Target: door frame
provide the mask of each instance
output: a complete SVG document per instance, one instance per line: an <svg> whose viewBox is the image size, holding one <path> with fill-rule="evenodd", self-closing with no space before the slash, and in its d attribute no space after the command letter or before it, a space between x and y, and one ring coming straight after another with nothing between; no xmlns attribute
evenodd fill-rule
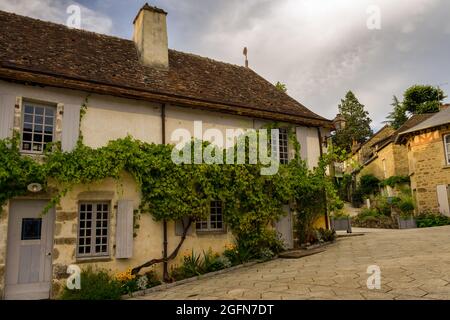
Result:
<svg viewBox="0 0 450 320"><path fill-rule="evenodd" d="M5 256L5 262L4 283L2 299L6 299L6 292L8 272L8 260L10 247L11 235L11 228L13 228L12 223L17 223L14 220L13 213L11 209L14 202L43 201L49 202L51 198L47 197L43 198L27 197L17 197L19 198L10 199L8 202L7 233L6 241ZM56 223L56 213L55 206L46 213L51 215L48 222L50 227L50 234L47 239L50 241L49 246L50 253L49 274L49 294L48 298L50 298L52 293L53 267L54 236Z"/></svg>

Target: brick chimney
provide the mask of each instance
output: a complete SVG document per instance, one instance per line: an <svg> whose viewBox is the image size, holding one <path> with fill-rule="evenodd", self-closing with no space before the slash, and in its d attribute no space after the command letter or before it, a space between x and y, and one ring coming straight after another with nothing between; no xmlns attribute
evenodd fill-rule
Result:
<svg viewBox="0 0 450 320"><path fill-rule="evenodd" d="M135 42L141 62L145 65L151 67L163 69L168 69L169 65L168 56L168 43L166 17L167 13L163 10L149 5L146 3L140 10L133 22L134 26L133 41Z"/></svg>

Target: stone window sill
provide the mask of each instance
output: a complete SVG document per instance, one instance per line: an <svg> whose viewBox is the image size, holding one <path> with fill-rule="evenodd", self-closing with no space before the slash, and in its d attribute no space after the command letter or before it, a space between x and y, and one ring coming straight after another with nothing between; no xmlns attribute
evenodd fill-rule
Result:
<svg viewBox="0 0 450 320"><path fill-rule="evenodd" d="M227 234L227 231L225 230L216 230L218 231L211 230L207 230L205 231L196 231L197 236L217 235L222 235Z"/></svg>
<svg viewBox="0 0 450 320"><path fill-rule="evenodd" d="M106 256L102 256L84 257L77 257L76 260L77 263L87 263L104 262L108 262L113 260L110 255Z"/></svg>

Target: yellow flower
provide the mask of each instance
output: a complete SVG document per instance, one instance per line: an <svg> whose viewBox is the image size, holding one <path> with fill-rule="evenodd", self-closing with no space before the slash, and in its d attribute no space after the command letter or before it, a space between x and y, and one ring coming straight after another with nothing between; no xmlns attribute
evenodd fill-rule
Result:
<svg viewBox="0 0 450 320"><path fill-rule="evenodd" d="M225 245L225 249L228 250L235 250L236 246L234 244L228 243Z"/></svg>
<svg viewBox="0 0 450 320"><path fill-rule="evenodd" d="M135 278L136 276L132 274L132 269L130 268L129 267L126 271L117 273L115 276L116 280L120 281L122 282L131 280Z"/></svg>

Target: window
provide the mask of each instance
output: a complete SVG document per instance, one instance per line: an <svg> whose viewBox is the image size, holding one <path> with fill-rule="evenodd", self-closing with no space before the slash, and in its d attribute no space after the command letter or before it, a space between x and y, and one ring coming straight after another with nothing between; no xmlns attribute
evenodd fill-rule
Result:
<svg viewBox="0 0 450 320"><path fill-rule="evenodd" d="M286 128L280 128L279 131L279 155L280 163L282 164L286 164L289 162L288 145L288 129Z"/></svg>
<svg viewBox="0 0 450 320"><path fill-rule="evenodd" d="M450 165L450 134L444 136L444 141L446 160L446 164L449 165Z"/></svg>
<svg viewBox="0 0 450 320"><path fill-rule="evenodd" d="M104 256L109 254L108 242L109 232L109 203L91 202L82 202L79 207L79 214L78 243L77 254L79 257Z"/></svg>
<svg viewBox="0 0 450 320"><path fill-rule="evenodd" d="M201 232L204 231L208 232L209 231L223 231L224 229L222 210L223 208L223 203L220 201L212 201L210 205L210 214L207 220L201 221L197 221L196 224L196 230Z"/></svg>
<svg viewBox="0 0 450 320"><path fill-rule="evenodd" d="M40 218L22 218L22 223L21 240L40 240L41 238L41 233L42 219Z"/></svg>
<svg viewBox="0 0 450 320"><path fill-rule="evenodd" d="M54 133L56 107L41 105L29 102L24 102L23 108L22 135L22 143L21 147L22 151L36 153L42 153L46 145L47 144L52 142Z"/></svg>

